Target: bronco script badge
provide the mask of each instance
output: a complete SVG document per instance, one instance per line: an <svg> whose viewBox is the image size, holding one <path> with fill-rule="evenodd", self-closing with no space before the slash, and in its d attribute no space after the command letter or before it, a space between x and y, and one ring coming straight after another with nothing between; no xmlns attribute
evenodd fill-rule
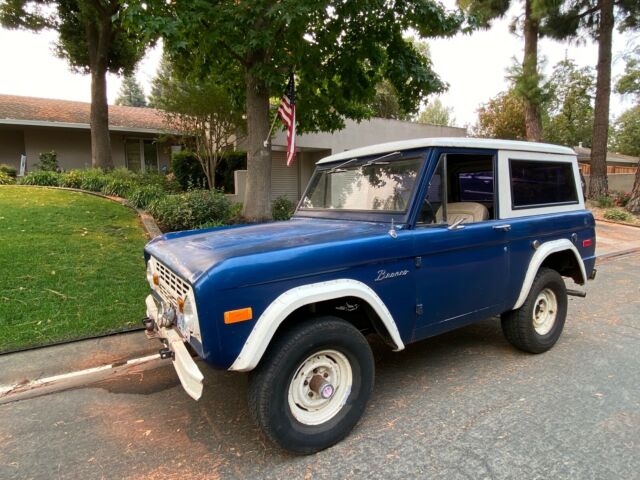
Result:
<svg viewBox="0 0 640 480"><path fill-rule="evenodd" d="M385 270L379 270L377 276L375 280L376 282L403 276L405 276L410 272L407 270L403 270L392 272L388 272Z"/></svg>

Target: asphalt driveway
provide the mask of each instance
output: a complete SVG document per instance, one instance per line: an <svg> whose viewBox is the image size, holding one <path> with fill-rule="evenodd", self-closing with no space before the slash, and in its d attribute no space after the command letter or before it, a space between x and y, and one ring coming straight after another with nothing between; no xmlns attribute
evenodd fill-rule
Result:
<svg viewBox="0 0 640 480"><path fill-rule="evenodd" d="M195 403L183 392L170 366L125 376L85 388L0 406L0 479L105 478L274 478L301 479L320 478L425 478L446 479L469 478L640 478L640 253L612 259L600 265L597 280L589 285L587 299L571 298L567 324L560 342L548 353L536 356L521 353L508 346L495 319L410 346L405 352L393 353L375 345L377 376L372 402L360 424L343 443L309 457L293 457L268 444L249 418L246 408L246 378L237 374L206 370L204 399Z"/></svg>

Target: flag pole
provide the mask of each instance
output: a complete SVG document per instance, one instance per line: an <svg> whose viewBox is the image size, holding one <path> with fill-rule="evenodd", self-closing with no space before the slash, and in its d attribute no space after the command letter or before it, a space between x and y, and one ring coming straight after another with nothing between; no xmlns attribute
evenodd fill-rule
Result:
<svg viewBox="0 0 640 480"><path fill-rule="evenodd" d="M268 147L269 142L271 138L271 136L275 123L278 118L278 117L277 113L274 117L272 124L267 137L263 143L265 148Z"/></svg>

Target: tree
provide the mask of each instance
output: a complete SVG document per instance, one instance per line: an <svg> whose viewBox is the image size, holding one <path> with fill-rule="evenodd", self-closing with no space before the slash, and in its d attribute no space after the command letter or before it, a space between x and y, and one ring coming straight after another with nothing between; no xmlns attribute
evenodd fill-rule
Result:
<svg viewBox="0 0 640 480"><path fill-rule="evenodd" d="M550 78L544 87L548 100L543 107L543 115L544 121L543 136L545 141L570 146L576 146L580 144L590 147L591 143L594 113L593 104L595 85L595 79L590 67L579 68L572 60L566 59L556 65Z"/></svg>
<svg viewBox="0 0 640 480"><path fill-rule="evenodd" d="M372 116L382 118L404 120L408 118L408 114L401 109L397 92L391 83L387 80L382 80L375 88L376 92L373 100L370 105Z"/></svg>
<svg viewBox="0 0 640 480"><path fill-rule="evenodd" d="M626 57L626 63L625 72L616 85L616 91L621 94L626 95L633 95L637 104L625 112L617 119L614 130L614 147L621 153L637 156L640 156L640 46L633 49ZM639 162L629 202L627 206L628 210L636 214L640 214L640 162Z"/></svg>
<svg viewBox="0 0 640 480"><path fill-rule="evenodd" d="M530 141L540 141L542 137L542 106L545 100L538 58L538 42L543 33L540 29L541 22L549 15L556 12L561 8L562 0L523 0L523 20L520 26L522 30L524 39L524 53L521 65L513 79L515 83L512 92L523 100L525 120L526 139ZM488 27L493 20L504 16L514 2L510 0L458 0L459 4L470 14L474 16L476 20L481 26ZM512 25L514 32L518 27L517 18Z"/></svg>
<svg viewBox="0 0 640 480"><path fill-rule="evenodd" d="M124 76L122 84L117 98L115 103L118 105L138 107L146 107L147 103L145 98L144 91L140 84L136 80L135 75L129 74Z"/></svg>
<svg viewBox="0 0 640 480"><path fill-rule="evenodd" d="M525 116L525 109L523 99L516 94L513 89L500 93L478 109L478 122L473 131L474 136L482 137L508 139L521 140L526 139Z"/></svg>
<svg viewBox="0 0 640 480"><path fill-rule="evenodd" d="M628 155L640 157L640 104L623 112L617 119L614 124L612 139L612 147L616 152Z"/></svg>
<svg viewBox="0 0 640 480"><path fill-rule="evenodd" d="M360 120L371 116L370 104L381 81L387 79L397 92L400 109L407 112L415 111L421 99L430 93L442 91L445 87L433 71L430 62L402 33L412 28L421 37L452 35L461 28L463 17L459 12L448 12L436 0L409 0L401 2L376 2L327 0L315 3L304 0L272 1L229 0L216 2L171 2L152 0L139 6L130 23L145 25L152 35L161 34L171 58L185 70L199 74L203 79L212 72L222 75L231 70L238 73L227 77L235 93L243 95L247 119L248 172L243 215L250 220L270 219L271 146L267 140L270 124L270 99L282 95L291 71L296 74L297 132L343 129L345 118Z"/></svg>
<svg viewBox="0 0 640 480"><path fill-rule="evenodd" d="M172 81L173 72L174 68L171 63L171 60L166 52L163 52L156 74L151 83L151 88L148 103L149 106L153 108L162 108L161 105L162 99L168 97L165 87Z"/></svg>
<svg viewBox="0 0 640 480"><path fill-rule="evenodd" d="M428 103L424 109L419 115L416 122L421 123L434 125L453 126L455 122L453 115L453 109L449 107L445 107L442 103L440 99L437 98Z"/></svg>
<svg viewBox="0 0 640 480"><path fill-rule="evenodd" d="M56 31L59 36L56 46L56 54L68 61L71 68L82 73L91 73L91 104L90 119L91 129L92 163L93 167L113 168L108 127L108 110L106 86L106 72L117 74L132 72L135 65L142 56L148 42L153 41L150 36L143 37L140 32L131 26L125 28L122 21L123 14L127 7L119 0L5 0L0 6L0 23L6 28L36 31L47 29Z"/></svg>
<svg viewBox="0 0 640 480"><path fill-rule="evenodd" d="M214 77L196 82L188 78L181 78L172 70L168 62L158 70L160 74L153 81L155 89L154 105L163 111L169 132L176 132L181 136L183 144L192 152L199 162L210 189L215 189L215 173L225 151L232 149L243 124L242 113L233 102L231 97L220 80Z"/></svg>
<svg viewBox="0 0 640 480"><path fill-rule="evenodd" d="M640 103L640 46L637 46L625 56L626 64L624 73L618 80L616 86L616 92L623 95L632 95L635 99L637 103Z"/></svg>
<svg viewBox="0 0 640 480"><path fill-rule="evenodd" d="M597 74L591 156L591 172L588 195L592 199L607 193L608 186L606 162L609 126L609 112L611 85L612 41L614 25L617 21L620 31L640 28L640 3L636 0L567 0L563 9L555 11L547 17L541 28L546 34L558 39L568 39L579 40L587 34L598 41L598 51Z"/></svg>

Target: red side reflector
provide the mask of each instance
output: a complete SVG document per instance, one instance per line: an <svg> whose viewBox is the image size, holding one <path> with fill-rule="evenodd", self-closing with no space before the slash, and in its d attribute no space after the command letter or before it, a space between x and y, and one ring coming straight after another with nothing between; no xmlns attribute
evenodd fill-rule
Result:
<svg viewBox="0 0 640 480"><path fill-rule="evenodd" d="M591 239L585 239L587 240L583 240L582 245L584 247L591 247L593 244L593 240Z"/></svg>

